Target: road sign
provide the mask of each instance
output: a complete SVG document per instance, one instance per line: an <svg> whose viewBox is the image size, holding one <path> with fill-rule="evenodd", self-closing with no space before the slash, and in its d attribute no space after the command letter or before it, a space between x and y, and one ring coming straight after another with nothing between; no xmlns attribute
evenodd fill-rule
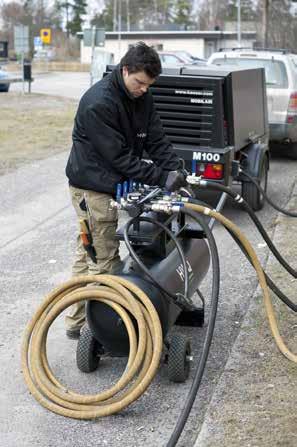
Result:
<svg viewBox="0 0 297 447"><path fill-rule="evenodd" d="M51 29L41 29L40 32L40 37L43 43L46 44L50 44L51 42Z"/></svg>
<svg viewBox="0 0 297 447"><path fill-rule="evenodd" d="M37 50L42 48L43 43L42 42L41 37L37 36L35 37L34 38L34 48L37 52Z"/></svg>
<svg viewBox="0 0 297 447"><path fill-rule="evenodd" d="M18 26L14 26L14 47L15 51L17 54L30 52L29 51L29 26L19 25Z"/></svg>
<svg viewBox="0 0 297 447"><path fill-rule="evenodd" d="M98 28L94 28L92 29L84 29L83 34L84 42L84 46L87 47L87 46L92 47L93 45L93 38L94 40L94 46L97 47L103 47L105 43L105 29Z"/></svg>

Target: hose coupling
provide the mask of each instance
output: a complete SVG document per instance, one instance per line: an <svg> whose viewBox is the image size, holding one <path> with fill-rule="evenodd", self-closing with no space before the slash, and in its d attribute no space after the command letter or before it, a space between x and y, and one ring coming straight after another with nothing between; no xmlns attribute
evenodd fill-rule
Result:
<svg viewBox="0 0 297 447"><path fill-rule="evenodd" d="M191 185L195 185L199 184L199 183L202 178L201 176L197 176L194 174L190 175L189 174L186 178L187 183Z"/></svg>
<svg viewBox="0 0 297 447"><path fill-rule="evenodd" d="M117 209L121 209L121 204L118 202L112 199L111 199L109 204L109 208L110 210Z"/></svg>
<svg viewBox="0 0 297 447"><path fill-rule="evenodd" d="M151 210L153 211L160 212L164 212L168 214L170 214L173 212L172 208L173 208L171 203L155 203L151 205Z"/></svg>

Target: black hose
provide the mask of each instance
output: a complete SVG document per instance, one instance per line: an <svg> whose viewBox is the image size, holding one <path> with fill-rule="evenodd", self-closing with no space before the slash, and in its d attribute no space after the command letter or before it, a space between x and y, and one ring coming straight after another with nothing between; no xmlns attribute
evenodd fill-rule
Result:
<svg viewBox="0 0 297 447"><path fill-rule="evenodd" d="M296 304L287 297L276 285L265 271L263 270L266 280L268 286L277 296L283 303L289 307L292 311L297 312L297 304ZM243 253L246 257L252 266L254 267L252 262L248 254L240 241L235 234L232 233L229 229L225 227L225 228L229 233L234 240L238 245Z"/></svg>
<svg viewBox="0 0 297 447"><path fill-rule="evenodd" d="M253 177L243 170L241 170L240 173L247 177L257 188L261 193L267 202L274 208L278 211L290 217L297 217L297 213L292 212L284 209L275 204L267 195L265 191L263 189Z"/></svg>
<svg viewBox="0 0 297 447"><path fill-rule="evenodd" d="M167 445L167 447L174 447L176 444L181 434L186 423L201 383L202 378L207 360L211 343L212 341L217 311L219 296L220 274L218 251L214 237L205 220L192 210L181 208L181 211L193 218L203 228L209 245L211 255L213 275L212 284L212 289L209 321L201 355L199 361L191 387L186 400L185 405L180 415L173 432Z"/></svg>
<svg viewBox="0 0 297 447"><path fill-rule="evenodd" d="M241 196L230 189L230 188L220 184L212 182L203 181L200 186L207 189L223 192L227 193L236 203L240 203L244 209L249 215L271 251L275 257L284 268L289 273L295 278L297 278L297 271L293 268L288 263L282 256L277 249L271 239L268 235L262 224L255 213L246 201ZM195 203L195 199L191 199L188 201Z"/></svg>
<svg viewBox="0 0 297 447"><path fill-rule="evenodd" d="M281 256L270 239L261 223L252 209L248 204L242 197L235 193L229 188L223 185L209 184L210 188L219 191L217 190L227 193L231 198L237 202L240 200L240 202L248 213L256 225L266 242L271 244L278 255L276 257L282 265L286 268L282 263L282 262L291 268ZM283 303L289 307L292 311L297 312L297 304L296 304L280 290L267 273L263 270L268 286ZM243 246L240 241L229 229L225 227L225 228L240 248L251 264L253 266L252 262ZM208 207L210 205L196 199L191 199L190 202L195 203L201 203ZM266 238L267 236L268 242L267 242ZM274 254L272 248L271 250ZM282 261L281 263L280 258Z"/></svg>
<svg viewBox="0 0 297 447"><path fill-rule="evenodd" d="M130 255L137 264L142 271L149 277L153 284L170 297L174 300L176 304L186 306L184 307L189 307L189 296L188 298L189 290L189 275L186 261L184 253L181 245L171 230L167 226L160 222L151 218L142 216L138 216L129 220L125 226L124 231L124 240ZM129 229L136 221L139 222L144 221L160 227L164 231L165 231L174 242L180 256L183 266L185 279L184 280L184 300L182 300L175 295L168 291L154 278L149 270L141 260L132 247L131 243L129 239Z"/></svg>

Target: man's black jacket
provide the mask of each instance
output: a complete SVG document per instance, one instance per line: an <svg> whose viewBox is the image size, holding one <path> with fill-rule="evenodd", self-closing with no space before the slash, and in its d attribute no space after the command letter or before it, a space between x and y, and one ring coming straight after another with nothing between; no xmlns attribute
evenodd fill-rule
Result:
<svg viewBox="0 0 297 447"><path fill-rule="evenodd" d="M85 93L80 101L73 130L73 144L66 169L66 174L71 185L79 188L114 194L116 190L116 184L127 179L132 179L146 184L164 186L169 171L179 169L179 160L172 150L172 146L165 135L158 115L154 107L152 95L149 91L141 97L136 99L132 98L125 86L119 66L93 86ZM145 150L153 162L149 164L141 159Z"/></svg>

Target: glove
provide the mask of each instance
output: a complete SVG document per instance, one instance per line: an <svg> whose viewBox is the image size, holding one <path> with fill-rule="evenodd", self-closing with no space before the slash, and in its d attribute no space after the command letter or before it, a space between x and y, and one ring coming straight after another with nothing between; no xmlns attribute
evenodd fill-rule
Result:
<svg viewBox="0 0 297 447"><path fill-rule="evenodd" d="M179 170L177 171L170 171L167 177L167 179L165 185L165 189L170 192L175 191L181 188L182 187L187 185L186 178L188 173L184 170Z"/></svg>

